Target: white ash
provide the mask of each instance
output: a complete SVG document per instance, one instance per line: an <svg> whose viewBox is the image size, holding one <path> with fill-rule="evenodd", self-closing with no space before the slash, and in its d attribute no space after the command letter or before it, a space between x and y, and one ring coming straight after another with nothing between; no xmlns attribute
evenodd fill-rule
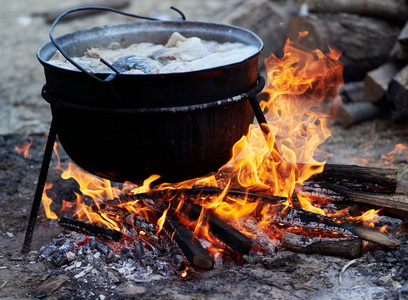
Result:
<svg viewBox="0 0 408 300"><path fill-rule="evenodd" d="M169 278L179 278L177 272L171 267L169 258L159 250L146 247L144 243L137 241L133 242L123 241L119 244L102 241L92 236L88 236L78 233L73 234L68 234L55 239L41 248L41 257L68 272L76 279L84 281L101 280L106 280L106 284L111 283L117 283L129 281L134 282L149 282Z"/></svg>
<svg viewBox="0 0 408 300"><path fill-rule="evenodd" d="M219 43L215 41L209 41L203 40L197 37L185 38L180 33L176 32L171 35L166 45L158 45L151 43L141 43L133 44L126 48L121 48L118 43L112 43L106 48L93 47L89 49L80 57L73 57L73 60L88 71L95 73L111 73L114 72L99 60L102 58L111 64L123 74L149 74L185 72L212 68L240 62L257 53L258 49L254 46L236 42ZM49 62L58 67L73 70L77 70L58 50Z"/></svg>

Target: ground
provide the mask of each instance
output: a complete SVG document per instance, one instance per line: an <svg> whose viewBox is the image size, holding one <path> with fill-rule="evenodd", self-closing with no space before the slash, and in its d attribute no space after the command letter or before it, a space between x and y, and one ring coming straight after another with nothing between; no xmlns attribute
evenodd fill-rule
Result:
<svg viewBox="0 0 408 300"><path fill-rule="evenodd" d="M2 43L2 54L0 60L0 148L0 299L15 299L32 298L36 287L55 278L61 278L61 288L54 281L55 290L44 296L48 299L100 299L109 298L126 299L136 297L147 299L222 299L226 297L241 299L263 299L267 297L282 299L300 299L308 297L315 299L343 299L356 298L375 299L407 297L408 290L405 279L396 277L401 273L406 261L406 243L396 255L382 251L366 254L362 260L354 262L344 273L340 271L350 260L340 258L300 255L286 251L271 260L263 260L241 266L234 264L221 267L209 272L200 274L196 280L184 281L179 279L147 282L121 282L101 285L94 281L87 289L87 282L39 257L40 248L63 232L59 226L42 218L38 222L31 253L24 258L20 254L27 222L42 159L42 154L51 117L49 106L40 96L41 87L45 82L42 68L35 57L36 50L48 40L48 32L50 25L45 23L40 14L54 8L68 7L59 1L20 0L3 2L0 14L0 39ZM329 126L333 135L322 145L321 150L333 155L320 154L322 158L334 163L376 165L391 167L390 157L381 154L392 152L397 143L408 144L408 125L394 123L390 115L380 120L370 121L347 129L333 123ZM227 1L189 1L189 5L179 0L170 3L184 10L190 20L211 20L210 9ZM63 24L58 27L56 35L90 26L122 21L122 17L105 15ZM159 15L167 14L168 1L133 1L128 11L144 15L153 10ZM69 197L68 192L73 186L72 182L64 182L59 179L59 172L51 168L47 180L56 184L59 198ZM399 171L399 183L404 184L407 179L407 158L402 153L394 163ZM35 138L27 160L14 149L14 145L24 145L30 141L30 137ZM387 256L391 264L384 267L381 260ZM70 1L69 5L82 5L82 1ZM342 283L337 282L341 273L343 277ZM51 166L57 165L55 155ZM64 162L68 159L61 149Z"/></svg>

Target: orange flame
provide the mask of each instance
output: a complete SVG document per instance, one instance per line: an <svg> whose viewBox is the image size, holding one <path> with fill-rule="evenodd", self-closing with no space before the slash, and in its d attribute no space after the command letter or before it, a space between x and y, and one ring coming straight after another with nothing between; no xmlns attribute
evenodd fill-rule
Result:
<svg viewBox="0 0 408 300"><path fill-rule="evenodd" d="M25 159L26 158L27 158L29 154L29 148L32 146L33 142L33 137L31 137L30 141L27 145L19 146L15 145L14 147L17 151L18 154L23 153Z"/></svg>
<svg viewBox="0 0 408 300"><path fill-rule="evenodd" d="M44 187L43 193L42 196L42 202L46 215L47 218L52 219L58 219L57 215L52 211L51 212L50 206L52 202L52 199L48 197L46 191L51 189L53 186L53 184L51 183L46 183Z"/></svg>

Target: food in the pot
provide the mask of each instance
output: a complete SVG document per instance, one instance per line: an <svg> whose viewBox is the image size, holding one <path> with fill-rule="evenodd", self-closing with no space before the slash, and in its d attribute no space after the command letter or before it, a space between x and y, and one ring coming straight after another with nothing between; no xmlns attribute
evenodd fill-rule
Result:
<svg viewBox="0 0 408 300"><path fill-rule="evenodd" d="M176 31L171 36L166 45L156 45L152 43L143 43L133 44L126 48L121 48L118 43L111 43L107 48L100 48L94 47L86 51L82 57L73 57L73 60L87 70L93 73L111 73L114 72L100 61L100 57L111 64L120 72L126 74L147 74L168 73L185 72L217 67L234 63L240 62L257 53L258 49L254 46L236 42L219 43L215 41L209 41L203 40L197 37L186 38ZM77 68L67 61L61 53L57 51L49 62L54 65L62 68L77 70Z"/></svg>

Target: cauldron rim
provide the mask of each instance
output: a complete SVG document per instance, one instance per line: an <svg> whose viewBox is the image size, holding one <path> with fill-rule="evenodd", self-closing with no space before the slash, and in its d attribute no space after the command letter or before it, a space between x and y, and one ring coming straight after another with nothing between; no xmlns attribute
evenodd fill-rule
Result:
<svg viewBox="0 0 408 300"><path fill-rule="evenodd" d="M173 20L169 21L165 20L160 20L156 21L137 21L117 23L92 27L64 34L60 36L56 37L57 43L73 37L78 34L82 34L96 30L108 30L111 28L118 27L135 26L140 24L144 25L150 23L167 25L175 25L186 24L194 28L200 28L200 25L209 27L214 26L231 30L239 31L245 33L252 38L255 43L245 43L248 45L257 46L257 51L252 55L248 56L242 60L232 63L209 68L202 69L184 72L163 73L153 74L149 73L145 74L122 74L119 76L133 77L137 76L156 77L175 77L210 72L218 68L226 68L235 66L242 63L242 62L257 56L262 50L264 46L262 39L250 30L240 27L232 25L213 22L178 20ZM40 63L46 68L58 70L59 72L82 73L82 71L75 69L76 70L67 69L53 65L48 62L57 49L54 46L51 41L49 41L41 46L37 51L36 56ZM94 73L94 75L102 79L103 79L113 73L102 72ZM47 49L48 51L48 57L42 57L47 55Z"/></svg>

